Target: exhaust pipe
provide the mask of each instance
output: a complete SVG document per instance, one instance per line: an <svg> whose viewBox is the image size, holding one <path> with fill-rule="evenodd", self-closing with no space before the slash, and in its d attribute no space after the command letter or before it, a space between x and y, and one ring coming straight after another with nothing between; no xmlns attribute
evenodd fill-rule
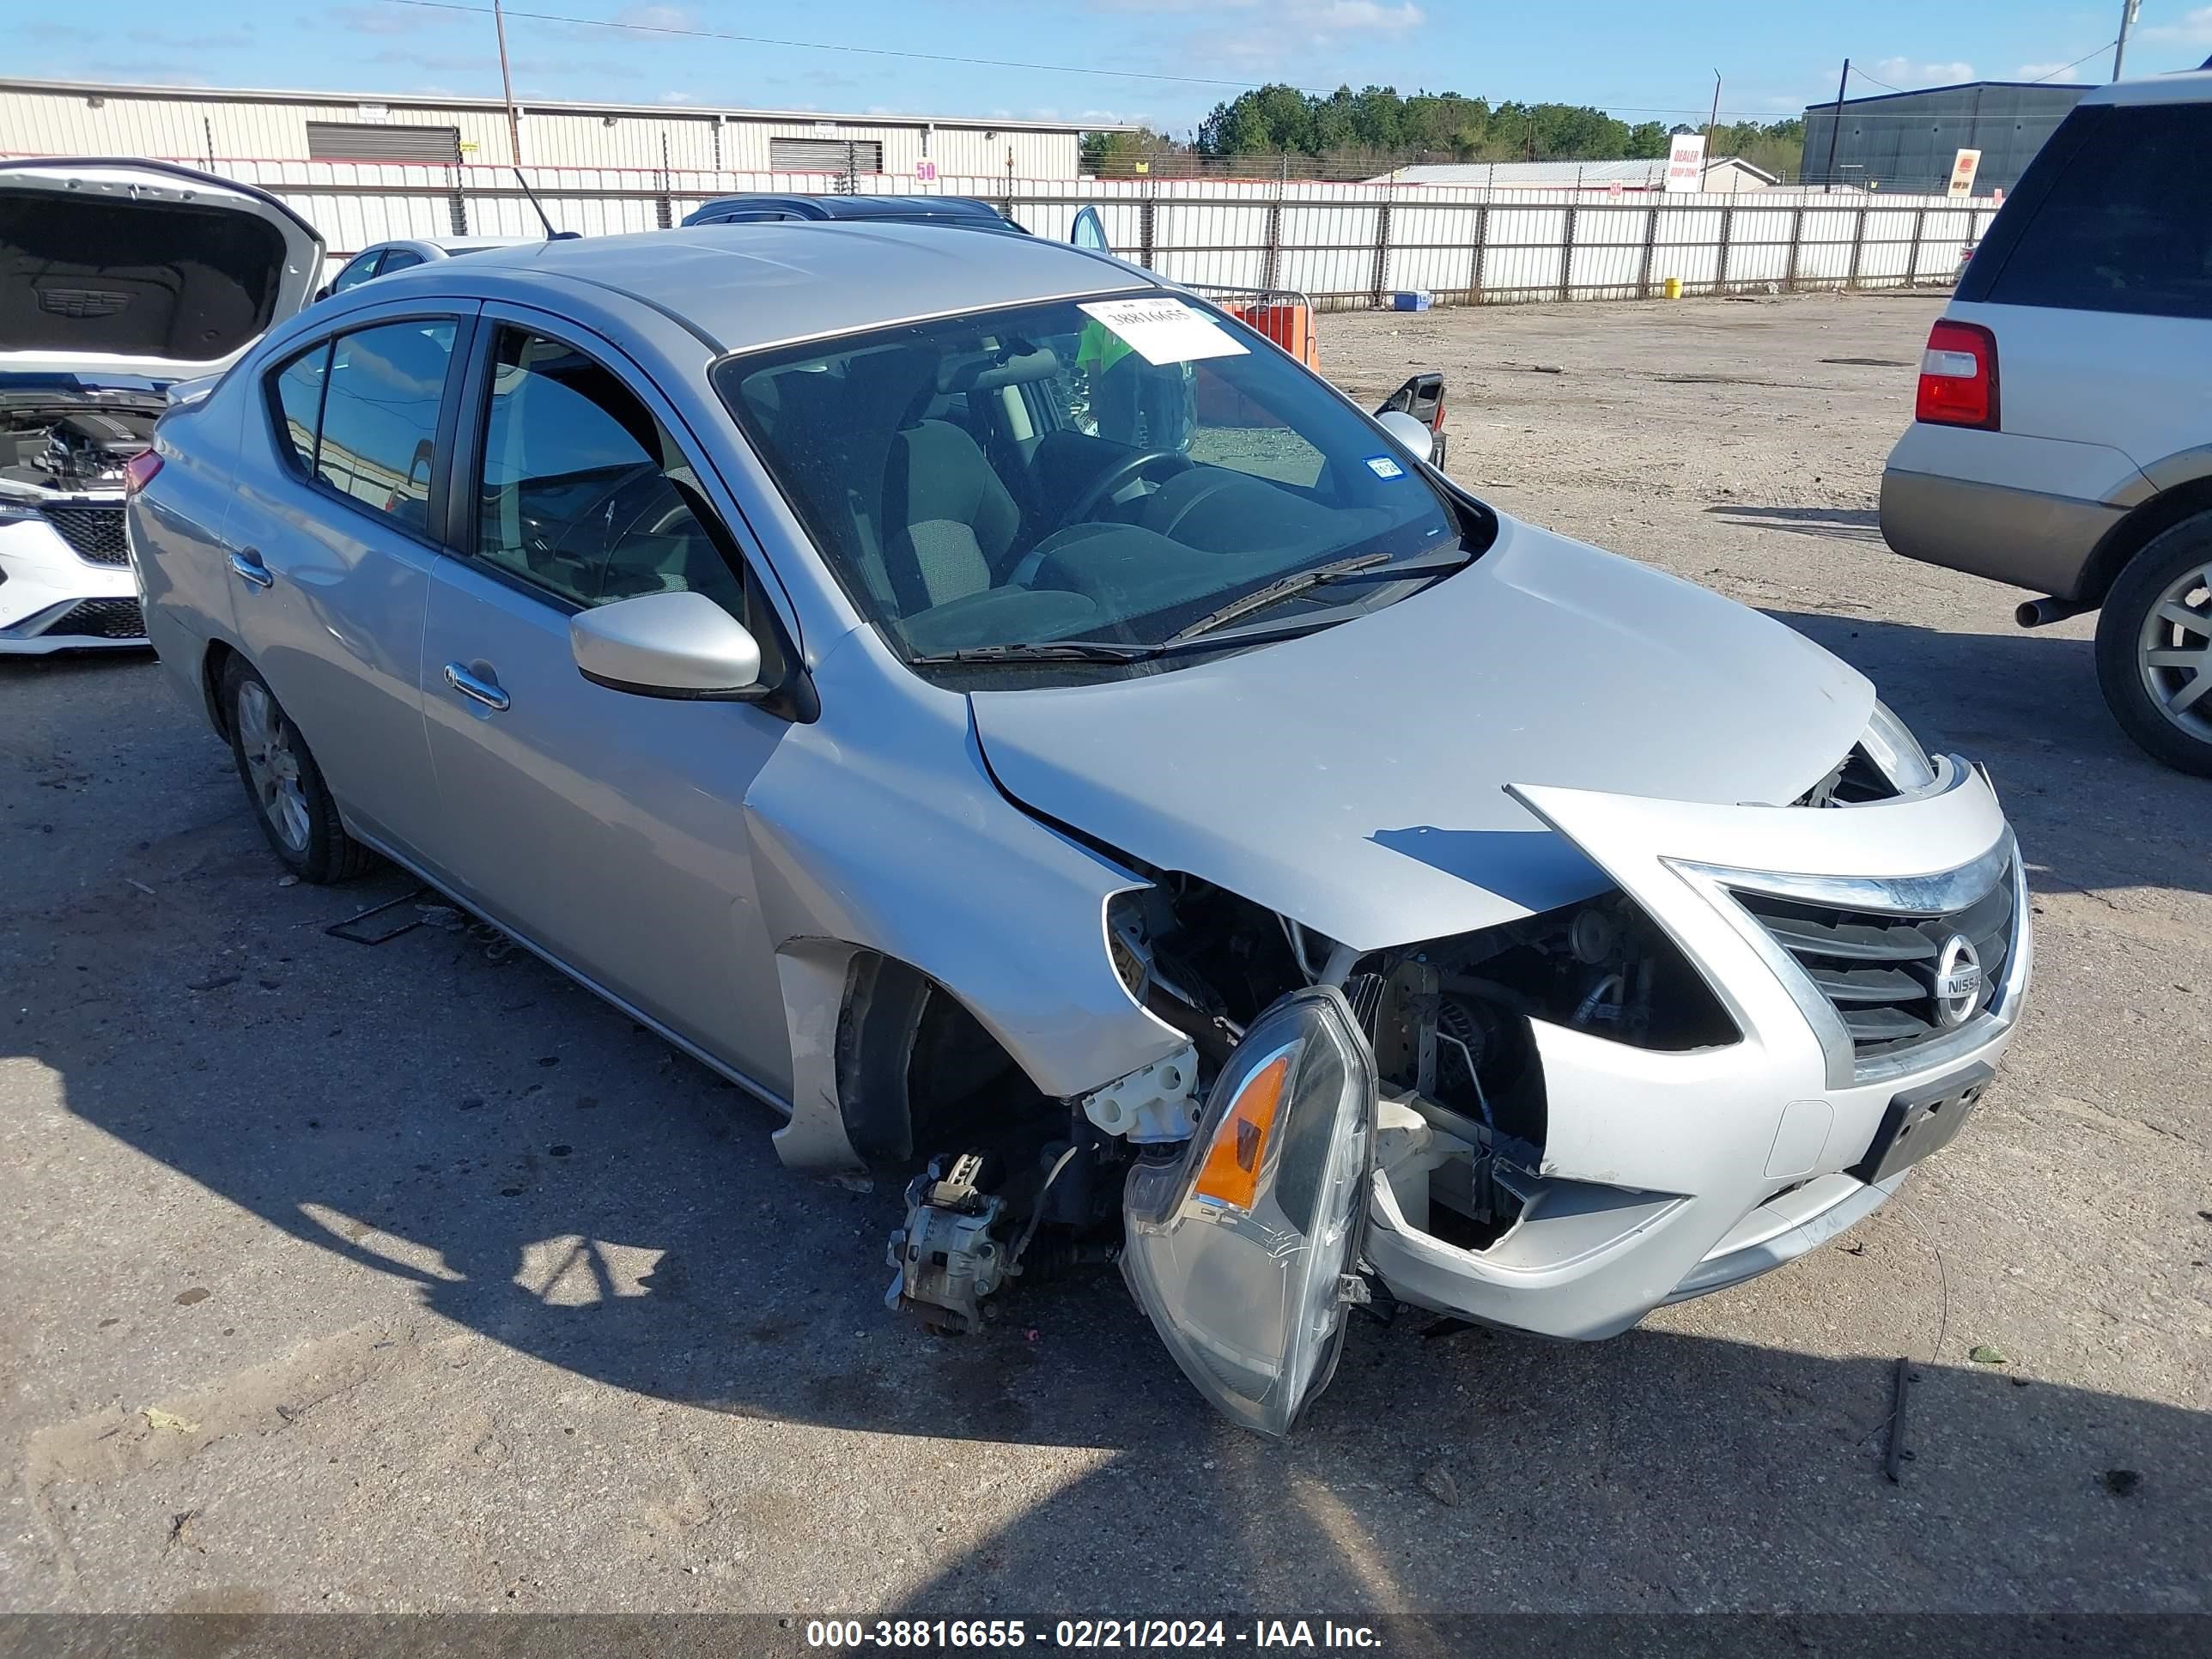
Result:
<svg viewBox="0 0 2212 1659"><path fill-rule="evenodd" d="M2045 597L2023 602L2015 608L2016 624L2022 629L2033 629L2055 623L2097 608L2094 603Z"/></svg>

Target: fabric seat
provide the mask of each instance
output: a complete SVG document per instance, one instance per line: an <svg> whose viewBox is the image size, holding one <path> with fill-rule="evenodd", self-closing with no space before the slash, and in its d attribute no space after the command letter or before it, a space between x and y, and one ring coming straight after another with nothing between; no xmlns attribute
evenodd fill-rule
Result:
<svg viewBox="0 0 2212 1659"><path fill-rule="evenodd" d="M1019 527L1019 509L972 436L945 421L925 420L895 434L886 469L883 521L889 530L884 550L889 579L902 612L908 616L988 589L999 579Z"/></svg>

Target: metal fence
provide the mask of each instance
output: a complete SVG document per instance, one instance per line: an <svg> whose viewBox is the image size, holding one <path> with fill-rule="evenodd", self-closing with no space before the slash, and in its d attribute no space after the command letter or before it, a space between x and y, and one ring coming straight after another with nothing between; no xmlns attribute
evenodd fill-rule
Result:
<svg viewBox="0 0 2212 1659"><path fill-rule="evenodd" d="M1948 283L1996 210L1988 201L1774 190L1711 196L1277 180L939 178L926 186L890 175L757 173L540 167L524 173L556 228L593 234L670 228L709 198L745 191L884 194L928 192L984 198L1035 234L1066 240L1078 209L1096 207L1114 251L1176 282L1305 291L1325 308L1386 305L1399 291L1424 291L1442 305L1655 296L1674 280L1686 295ZM539 234L538 214L510 168L234 160L215 169L284 198L323 232L335 261L387 238Z"/></svg>

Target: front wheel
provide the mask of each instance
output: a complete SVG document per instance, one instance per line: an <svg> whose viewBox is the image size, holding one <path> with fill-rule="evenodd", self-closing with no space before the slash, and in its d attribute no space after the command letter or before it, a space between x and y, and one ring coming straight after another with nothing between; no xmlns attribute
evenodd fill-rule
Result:
<svg viewBox="0 0 2212 1659"><path fill-rule="evenodd" d="M2113 714L2130 738L2150 755L2183 771L2212 777L2212 514L2200 514L2171 528L2148 543L2124 568L2105 599L2097 629L2096 653L2100 685Z"/></svg>
<svg viewBox="0 0 2212 1659"><path fill-rule="evenodd" d="M302 880L321 885L346 880L364 872L374 856L345 832L337 807L302 735L276 701L264 678L241 659L234 659L223 675L222 695L236 764L265 838L286 868Z"/></svg>

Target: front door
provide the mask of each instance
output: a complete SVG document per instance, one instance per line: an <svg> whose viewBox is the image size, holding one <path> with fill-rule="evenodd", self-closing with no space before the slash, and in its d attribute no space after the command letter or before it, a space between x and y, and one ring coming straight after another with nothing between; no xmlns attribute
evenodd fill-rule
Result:
<svg viewBox="0 0 2212 1659"><path fill-rule="evenodd" d="M658 699L607 689L584 679L570 654L568 619L583 609L645 593L687 589L708 594L751 628L763 644L764 679L781 672L783 636L690 455L672 436L678 423L641 374L603 341L565 325L559 333L487 315L466 406L483 413L453 477L462 553L440 559L433 570L421 664L423 704L442 817L440 847L467 899L604 989L730 1066L779 1093L788 1075L787 1046L772 951L757 911L742 801L788 726L777 714L755 704Z"/></svg>

